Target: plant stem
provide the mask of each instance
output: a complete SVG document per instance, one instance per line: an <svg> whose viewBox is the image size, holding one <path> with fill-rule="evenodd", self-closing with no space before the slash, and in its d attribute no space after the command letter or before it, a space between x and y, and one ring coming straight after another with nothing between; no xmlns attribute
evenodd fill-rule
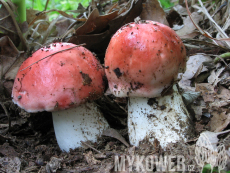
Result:
<svg viewBox="0 0 230 173"><path fill-rule="evenodd" d="M17 6L18 18L17 20L21 23L24 23L22 22L26 21L26 7L25 0L12 0L13 3Z"/></svg>
<svg viewBox="0 0 230 173"><path fill-rule="evenodd" d="M230 52L228 52L223 54L222 54L218 56L214 59L214 62L215 64L221 60L221 58L224 59L230 58Z"/></svg>

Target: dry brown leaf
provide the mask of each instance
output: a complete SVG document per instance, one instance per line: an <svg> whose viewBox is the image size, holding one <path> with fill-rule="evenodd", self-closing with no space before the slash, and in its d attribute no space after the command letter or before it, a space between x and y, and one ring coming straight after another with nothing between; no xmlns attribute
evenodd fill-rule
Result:
<svg viewBox="0 0 230 173"><path fill-rule="evenodd" d="M216 132L220 132L226 128L230 122L230 113L226 114L226 111L221 112L215 111L214 111L210 114L213 116L207 126L208 126L210 131Z"/></svg>
<svg viewBox="0 0 230 173"><path fill-rule="evenodd" d="M67 31L70 25L76 21L74 20L69 18L63 17L61 17L55 24L57 32L58 32L57 36L59 37L65 34Z"/></svg>
<svg viewBox="0 0 230 173"><path fill-rule="evenodd" d="M84 46L97 54L105 51L113 34L122 26L130 22L133 22L136 17L141 14L142 8L142 0L136 0L138 1L132 0L130 0L128 4L123 8L125 9L129 9L118 15L115 19L108 21L108 25L105 27L108 28L108 29L101 33L95 34L96 33L92 33L85 35L73 35L68 41L68 42L76 44L79 44L86 43L86 46ZM104 59L104 56L102 56L102 59Z"/></svg>
<svg viewBox="0 0 230 173"><path fill-rule="evenodd" d="M221 79L220 77L219 79L219 77L224 70L225 70L225 67L223 67L217 70L218 71L213 70L211 73L211 74L208 78L208 82L214 86L214 87L218 84Z"/></svg>
<svg viewBox="0 0 230 173"><path fill-rule="evenodd" d="M200 83L195 85L196 89L195 91L200 92L201 92L201 94L205 102L214 102L215 98L215 93L214 88L211 84L205 83Z"/></svg>
<svg viewBox="0 0 230 173"><path fill-rule="evenodd" d="M185 90L188 91L194 91L194 88L191 87L191 79L196 77L202 72L208 71L207 70L207 68L201 64L203 64L203 62L212 61L212 58L210 56L201 54L195 54L197 55L190 56L186 64L186 70L184 74L183 74L181 79L179 83L179 86Z"/></svg>
<svg viewBox="0 0 230 173"><path fill-rule="evenodd" d="M143 9L140 16L141 20L149 20L156 21L160 23L162 23L168 26L169 26L169 24L166 18L165 12L164 11L160 5L159 1L157 0L146 0L146 1L142 3L143 7Z"/></svg>
<svg viewBox="0 0 230 173"><path fill-rule="evenodd" d="M12 81L6 81L9 80L14 80L15 77L17 73L19 67L24 60L25 60L24 55L19 52L9 37L5 36L0 38L0 50L1 48L0 57L0 79L1 77L2 81L0 81L0 93L4 95L6 97L10 97L12 91L13 83Z"/></svg>
<svg viewBox="0 0 230 173"><path fill-rule="evenodd" d="M14 80L19 68L21 65L26 59L24 52L23 54L21 54L17 57L15 61L13 61L9 69L8 69L6 74L5 75L5 79L10 80Z"/></svg>
<svg viewBox="0 0 230 173"><path fill-rule="evenodd" d="M27 23L30 24L34 19L35 17L37 21L38 20L47 20L48 18L49 17L45 14L38 15L40 16L38 17L37 18L37 14L41 12L40 11L32 9L27 9L26 12L27 15L26 18Z"/></svg>
<svg viewBox="0 0 230 173"><path fill-rule="evenodd" d="M89 153L85 153L83 154L86 161L89 165L99 164L102 162L96 159L95 158L93 155L92 151L87 152Z"/></svg>
<svg viewBox="0 0 230 173"><path fill-rule="evenodd" d="M106 163L106 165L101 165L99 170L96 172L94 173L111 173L111 171L114 166L114 164L112 163Z"/></svg>
<svg viewBox="0 0 230 173"><path fill-rule="evenodd" d="M21 161L19 157L9 157L5 156L7 157L1 157L0 159L0 163L2 170L4 170L6 172L12 173L12 172L16 173L20 173L19 172L21 168Z"/></svg>
<svg viewBox="0 0 230 173"><path fill-rule="evenodd" d="M230 87L230 71L226 71L222 73L224 74L221 75L221 79L219 83L220 84L225 86L229 88L230 89L229 85Z"/></svg>
<svg viewBox="0 0 230 173"><path fill-rule="evenodd" d="M187 17L183 19L184 27L181 29L175 32L181 37L188 37L188 35L193 36L194 31L195 33L196 28L194 24L192 22L189 16L187 16ZM192 15L193 19L195 23L198 23L204 18L196 12L193 12Z"/></svg>
<svg viewBox="0 0 230 173"><path fill-rule="evenodd" d="M14 82L12 81L5 81L3 82L3 86L5 89L5 96L6 96L10 97L12 93L12 90Z"/></svg>
<svg viewBox="0 0 230 173"><path fill-rule="evenodd" d="M13 22L11 17L9 13L3 4L0 2L1 7L0 14L0 32L1 30L0 36L2 36L6 34L12 39L15 40L16 38L15 37L16 33L16 29ZM14 37L15 39L13 39Z"/></svg>
<svg viewBox="0 0 230 173"><path fill-rule="evenodd" d="M194 105L195 104L191 105L191 108L194 110L195 116L197 120L201 120L202 114L203 116L206 111L207 113L206 102L205 104L204 100L200 99L198 103L200 104Z"/></svg>
<svg viewBox="0 0 230 173"><path fill-rule="evenodd" d="M74 41L74 43L78 45L83 43L87 43L86 44L85 48L86 47L90 49L92 47L96 48L93 46L96 45L98 46L96 47L100 46L98 47L103 47L103 42L102 44L100 43L104 41L104 38L108 37L110 33L109 32L108 30L104 32L99 34L82 35L80 35L76 37L72 37L74 38L70 40L70 42Z"/></svg>
<svg viewBox="0 0 230 173"><path fill-rule="evenodd" d="M222 86L220 86L219 89L218 93L220 93L216 96L219 98L223 100L230 100L230 90L227 89Z"/></svg>
<svg viewBox="0 0 230 173"><path fill-rule="evenodd" d="M180 88L181 88L185 91L195 91L195 87L191 87L191 80L186 79L184 80L180 80L178 84L179 84Z"/></svg>
<svg viewBox="0 0 230 173"><path fill-rule="evenodd" d="M1 64L0 65L0 76L4 76L4 78L8 80L12 80L14 79L21 64L26 58L23 56L25 55L20 53L22 52L19 52L9 37L5 36L5 37L0 38L0 46L1 50L0 57Z"/></svg>
<svg viewBox="0 0 230 173"><path fill-rule="evenodd" d="M220 86L219 88L218 95L217 93L216 98L214 102L210 103L210 106L213 108L220 108L224 106L226 106L230 104L230 90L227 89L222 86Z"/></svg>
<svg viewBox="0 0 230 173"><path fill-rule="evenodd" d="M60 158L55 157L51 157L50 161L47 163L46 167L46 171L49 172L56 172L58 168L59 170L61 167L61 163L62 159Z"/></svg>
<svg viewBox="0 0 230 173"><path fill-rule="evenodd" d="M32 26L34 27L32 28L36 28L36 27L39 23L39 27L37 31L40 33L45 32L49 26L48 16L46 14L42 14L38 16L36 14L40 13L40 11L31 9L27 9L26 13L26 17L27 23L31 25ZM31 23L33 20L34 25Z"/></svg>
<svg viewBox="0 0 230 173"><path fill-rule="evenodd" d="M0 77L2 77L6 74L9 69L13 64L15 62L16 58L19 54L19 52L15 46L14 45L10 38L6 36L0 38L0 46L1 50L0 55Z"/></svg>
<svg viewBox="0 0 230 173"><path fill-rule="evenodd" d="M119 11L118 10L110 13L106 15L101 16L99 13L98 9L94 9L89 16L88 20L85 23L85 24L78 28L75 33L77 35L85 35L93 32L94 33L99 33L104 29L107 27L109 21L110 21L116 17L117 17Z"/></svg>
<svg viewBox="0 0 230 173"><path fill-rule="evenodd" d="M0 145L0 153L5 156L10 156L8 157L17 156L17 158L19 154L17 153L13 147L8 144L10 143L5 143L2 145Z"/></svg>
<svg viewBox="0 0 230 173"><path fill-rule="evenodd" d="M177 11L181 16L187 16L188 14L186 8L181 5L179 5L180 3L176 5L173 7L173 10Z"/></svg>
<svg viewBox="0 0 230 173"><path fill-rule="evenodd" d="M14 44L18 46L21 40L21 43L22 49L26 50L28 49L26 41L24 37L23 38L22 30L23 32L27 30L27 26L26 22L23 22L21 25L20 23L21 27L20 29L19 25L16 20L15 13L16 9L13 3L10 1L9 0L5 2L6 1L1 0L0 5L1 6L0 15L0 37L3 36L7 35L14 43ZM19 38L21 39L18 39Z"/></svg>
<svg viewBox="0 0 230 173"><path fill-rule="evenodd" d="M193 31L192 33L181 36L180 37L180 38L184 39L188 38L186 39L191 39L201 34L197 31Z"/></svg>
<svg viewBox="0 0 230 173"><path fill-rule="evenodd" d="M118 139L118 140L128 147L129 147L129 145L126 141L124 137L120 136L122 135L118 133L115 129L111 128L110 128L106 130L105 130L102 135L107 136Z"/></svg>
<svg viewBox="0 0 230 173"><path fill-rule="evenodd" d="M186 64L186 70L182 77L182 80L192 79L195 75L197 76L202 72L208 71L207 70L207 68L203 66L202 70L200 70L199 69L199 67L204 63L202 62L212 61L212 58L209 56L208 55L196 54L197 55L190 56ZM199 71L199 72L198 74L198 69Z"/></svg>

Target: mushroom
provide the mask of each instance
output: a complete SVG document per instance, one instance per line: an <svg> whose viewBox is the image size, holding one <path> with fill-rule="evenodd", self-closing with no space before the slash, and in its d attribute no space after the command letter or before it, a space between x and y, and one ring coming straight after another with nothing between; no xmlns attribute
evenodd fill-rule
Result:
<svg viewBox="0 0 230 173"><path fill-rule="evenodd" d="M55 133L58 144L61 150L68 152L70 148L74 149L81 146L81 141L85 142L88 141L96 142L98 137L101 135L103 130L109 127L109 126L102 114L93 101L101 97L104 91L104 79L105 75L103 67L92 53L84 47L75 45L70 43L54 43L38 50L21 65L17 74L13 87L12 94L13 102L26 111L33 113L33 112L48 111L52 112Z"/></svg>
<svg viewBox="0 0 230 173"><path fill-rule="evenodd" d="M105 60L106 74L109 84L109 88L116 97L129 97L128 108L128 127L129 139L131 144L137 146L141 143L145 142L149 142L154 145L159 142L161 147L164 148L170 143L174 143L180 140L187 140L192 134L192 130L189 114L185 106L175 83L179 72L183 72L186 67L186 50L180 38L172 29L167 26L157 22L148 20L135 23L129 23L119 29L111 39L105 55Z"/></svg>

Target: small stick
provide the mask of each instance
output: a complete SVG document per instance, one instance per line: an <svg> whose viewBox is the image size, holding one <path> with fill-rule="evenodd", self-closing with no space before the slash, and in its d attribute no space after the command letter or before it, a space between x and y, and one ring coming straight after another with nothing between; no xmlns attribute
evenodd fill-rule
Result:
<svg viewBox="0 0 230 173"><path fill-rule="evenodd" d="M85 45L87 44L82 44L78 45L65 49L58 51L47 56L33 63L25 68L21 70L20 71L20 72L26 69L39 62L49 57L50 56L54 55L61 52L72 49L76 47Z"/></svg>
<svg viewBox="0 0 230 173"><path fill-rule="evenodd" d="M82 141L80 141L80 142L90 148L99 153L102 153L88 144Z"/></svg>

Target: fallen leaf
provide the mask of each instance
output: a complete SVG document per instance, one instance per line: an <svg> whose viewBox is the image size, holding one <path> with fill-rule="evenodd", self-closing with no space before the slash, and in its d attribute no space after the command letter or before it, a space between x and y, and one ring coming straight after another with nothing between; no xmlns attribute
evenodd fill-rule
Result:
<svg viewBox="0 0 230 173"><path fill-rule="evenodd" d="M195 114L195 116L197 120L201 120L202 115L206 112L204 112L207 108L206 109L206 104L201 98L198 103L199 103L199 105L197 104L198 105L192 104L191 107L193 110Z"/></svg>
<svg viewBox="0 0 230 173"><path fill-rule="evenodd" d="M5 36L5 35L9 36L11 40L13 40L14 44L16 42L20 42L17 40L19 40L17 36L17 32L11 16L7 9L5 7L1 1L0 3L1 7L0 14L0 37ZM17 8L12 6L11 5L11 10L13 11ZM9 6L9 3L8 4Z"/></svg>
<svg viewBox="0 0 230 173"><path fill-rule="evenodd" d="M219 89L216 95L216 98L214 102L210 103L210 107L212 108L214 107L218 108L229 105L230 103L230 90L227 89L222 86L219 86Z"/></svg>
<svg viewBox="0 0 230 173"><path fill-rule="evenodd" d="M216 132L220 132L227 127L230 122L230 113L226 114L226 111L222 112L214 111L212 112L211 113L212 117L210 121L207 126L208 126L210 131Z"/></svg>
<svg viewBox="0 0 230 173"><path fill-rule="evenodd" d="M5 75L5 79L10 80L14 80L18 71L18 70L23 62L26 60L26 56L23 52L23 54L20 54L19 57L17 57L15 61L11 64L10 68L8 69L6 74Z"/></svg>
<svg viewBox="0 0 230 173"><path fill-rule="evenodd" d="M96 172L94 173L111 173L111 171L114 166L114 164L112 163L106 163L106 165L101 165L99 170Z"/></svg>
<svg viewBox="0 0 230 173"><path fill-rule="evenodd" d="M42 14L38 16L36 15L40 13L40 11L32 9L27 9L26 12L26 20L28 24L33 26L33 28L37 28L36 27L40 22L40 25L37 31L40 33L41 33L45 32L48 28L49 27L49 23L47 14ZM32 22L34 23L31 23Z"/></svg>
<svg viewBox="0 0 230 173"><path fill-rule="evenodd" d="M1 157L0 160L1 169L2 169L8 173L12 172L17 173L19 173L21 166L21 162L19 158L17 157Z"/></svg>
<svg viewBox="0 0 230 173"><path fill-rule="evenodd" d="M166 18L165 12L164 11L160 5L159 1L157 0L146 0L142 3L143 9L140 15L141 20L149 20L156 21L160 23L162 23L168 26L169 26L169 24Z"/></svg>
<svg viewBox="0 0 230 173"><path fill-rule="evenodd" d="M197 55L190 56L186 64L186 70L182 77L182 80L191 79L196 75L197 76L202 72L209 70L207 69L204 65L200 71L199 68L202 66L203 62L212 61L212 58L209 56L208 55L196 54ZM198 69L199 70L199 74L198 71Z"/></svg>
<svg viewBox="0 0 230 173"><path fill-rule="evenodd" d="M221 79L222 78L219 78L221 74L225 69L225 67L223 67L217 70L218 71L212 70L211 74L208 78L208 82L214 86L214 87L218 84Z"/></svg>
<svg viewBox="0 0 230 173"><path fill-rule="evenodd" d="M104 30L107 27L108 23L116 17L118 16L118 10L110 13L106 15L100 15L98 9L94 9L89 16L87 21L80 27L75 31L76 36L81 35L85 35L90 33L94 33L97 34Z"/></svg>
<svg viewBox="0 0 230 173"><path fill-rule="evenodd" d="M7 81L7 80L3 82L3 85L5 89L6 94L5 92L5 95L7 97L11 97L13 85L15 83L12 81Z"/></svg>
<svg viewBox="0 0 230 173"><path fill-rule="evenodd" d="M10 143L5 143L2 145L0 145L0 153L5 156L11 157L14 156L18 156L18 154L13 147L8 144Z"/></svg>
<svg viewBox="0 0 230 173"><path fill-rule="evenodd" d="M230 72L228 71L224 72L223 73L221 76L221 79L219 83L220 84L225 86L228 87L230 86Z"/></svg>
<svg viewBox="0 0 230 173"><path fill-rule="evenodd" d="M183 27L183 23L182 14L176 10L176 7L179 6L183 8L182 6L178 5L176 6L175 6L171 9L167 15L167 20L169 24L169 26L175 30L178 30L182 28ZM184 15L187 15L187 11L186 14Z"/></svg>
<svg viewBox="0 0 230 173"><path fill-rule="evenodd" d="M186 64L186 70L182 76L180 81L179 82L179 86L185 90L188 91L194 91L196 90L192 87L191 86L191 79L196 77L201 73L209 70L203 65L204 62L208 62L213 60L212 59L210 56L201 54L195 54L197 55L190 56Z"/></svg>
<svg viewBox="0 0 230 173"><path fill-rule="evenodd" d="M47 163L46 167L46 171L49 172L56 172L58 168L59 170L61 167L61 163L62 159L55 157L51 157L50 161Z"/></svg>
<svg viewBox="0 0 230 173"><path fill-rule="evenodd" d="M176 12L182 16L188 16L188 14L186 8L181 5L178 4L173 7L173 8Z"/></svg>
<svg viewBox="0 0 230 173"><path fill-rule="evenodd" d="M9 37L5 36L0 38L0 46L1 50L0 55L0 77L3 77L9 70L16 61L20 54L20 53L17 49L14 44ZM15 79L13 78L17 75L15 74L13 75L12 75L10 79Z"/></svg>
<svg viewBox="0 0 230 173"><path fill-rule="evenodd" d="M203 132L205 129L205 127L204 129L205 125L201 124L198 122L196 122L195 130L199 133Z"/></svg>
<svg viewBox="0 0 230 173"><path fill-rule="evenodd" d="M184 80L180 80L178 84L180 88L181 88L185 91L187 92L192 91L196 92L195 91L195 87L191 87L191 80L186 79Z"/></svg>
<svg viewBox="0 0 230 173"><path fill-rule="evenodd" d="M96 34L94 32L97 31L98 30L93 29L94 33L90 33L83 35L73 35L68 41L68 42L76 44L81 44L86 43L86 48L96 53L97 54L103 54L101 57L101 61L105 60L104 59L104 52L105 52L111 38L114 33L122 26L130 22L133 22L136 17L141 14L142 8L142 0L130 0L127 4L123 9L126 9L126 11L121 13L121 14L112 20L108 21L107 26L104 26L104 30L99 33ZM99 26L100 29L103 26Z"/></svg>
<svg viewBox="0 0 230 173"><path fill-rule="evenodd" d="M118 140L128 147L129 147L129 145L124 138L124 137L121 136L115 129L111 128L108 129L102 132L104 133L101 135L107 136L118 139Z"/></svg>
<svg viewBox="0 0 230 173"><path fill-rule="evenodd" d="M189 16L187 16L187 17L183 19L184 27L177 31L176 32L180 37L184 37L189 34L193 33L196 29L195 25L192 22ZM192 15L193 18L195 23L199 23L202 19L203 21L203 17L199 14L197 12L193 12Z"/></svg>
<svg viewBox="0 0 230 173"><path fill-rule="evenodd" d="M87 152L89 153L85 153L83 154L86 161L89 165L101 164L100 163L102 162L100 161L95 159L93 155L92 151Z"/></svg>
<svg viewBox="0 0 230 173"><path fill-rule="evenodd" d="M186 91L188 92L184 92L182 95L184 101L186 106L192 103L200 96L200 92Z"/></svg>
<svg viewBox="0 0 230 173"><path fill-rule="evenodd" d="M69 18L63 17L61 17L55 24L57 32L58 32L57 36L59 37L65 34L67 31L70 25L76 21L74 20Z"/></svg>
<svg viewBox="0 0 230 173"><path fill-rule="evenodd" d="M222 86L219 86L219 90L218 93L220 93L216 96L219 98L223 100L230 100L230 90L229 90Z"/></svg>
<svg viewBox="0 0 230 173"><path fill-rule="evenodd" d="M3 77L8 80L14 80L14 79L21 64L26 58L27 57L24 57L25 54L19 51L18 50L15 46L14 44L9 37L5 36L0 38L0 46L1 50L0 57L0 76Z"/></svg>
<svg viewBox="0 0 230 173"><path fill-rule="evenodd" d="M205 102L213 102L215 99L215 94L216 96L214 89L214 88L211 84L205 83L200 83L195 85L196 89L196 92L201 92L201 94Z"/></svg>
<svg viewBox="0 0 230 173"><path fill-rule="evenodd" d="M109 37L110 33L108 30L104 32L99 34L82 35L80 35L70 40L71 41L69 42L74 41L74 44L80 45L78 44L86 43L86 46L85 47L94 51L95 50L99 50L103 49L104 41Z"/></svg>

